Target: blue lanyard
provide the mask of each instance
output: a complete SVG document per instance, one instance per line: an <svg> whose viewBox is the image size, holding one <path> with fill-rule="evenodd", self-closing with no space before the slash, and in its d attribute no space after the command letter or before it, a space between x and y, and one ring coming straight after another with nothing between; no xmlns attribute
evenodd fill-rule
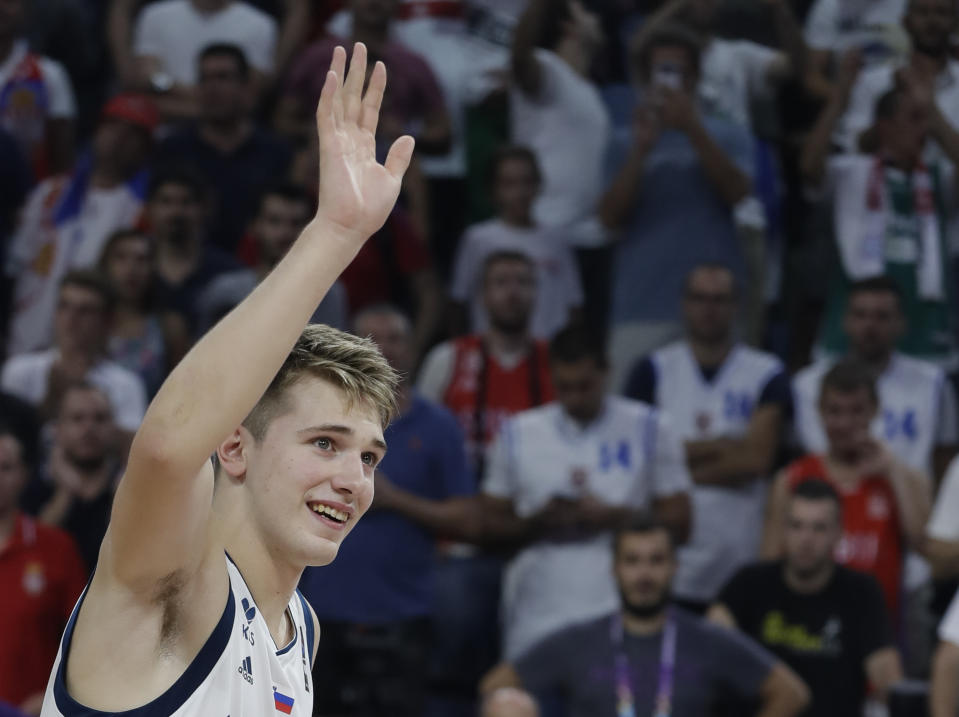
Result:
<svg viewBox="0 0 959 717"><path fill-rule="evenodd" d="M657 689L653 717L670 717L672 708L672 698L674 678L677 631L676 622L670 614L664 627L660 658ZM631 685L629 660L625 650L624 628L621 615L617 613L612 619L610 627L611 639L615 652L615 669L617 706L616 711L617 717L636 717L634 693Z"/></svg>

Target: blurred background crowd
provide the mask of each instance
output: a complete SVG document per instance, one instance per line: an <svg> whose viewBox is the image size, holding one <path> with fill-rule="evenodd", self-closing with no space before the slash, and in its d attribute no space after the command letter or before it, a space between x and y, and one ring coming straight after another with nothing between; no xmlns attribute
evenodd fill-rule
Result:
<svg viewBox="0 0 959 717"><path fill-rule="evenodd" d="M313 216L319 176L313 114L334 46L360 41L388 68L389 82L376 135L380 156L404 132L416 137L417 151L397 206L317 309L313 320L372 337L404 379L372 507L329 567L308 569L300 585L323 625L315 678L316 716L509 716L674 715L956 715L959 698L959 571L959 328L959 21L951 0L0 0L0 570L0 714L37 714L60 635L97 557L127 448L152 395L193 342L257 286Z"/></svg>

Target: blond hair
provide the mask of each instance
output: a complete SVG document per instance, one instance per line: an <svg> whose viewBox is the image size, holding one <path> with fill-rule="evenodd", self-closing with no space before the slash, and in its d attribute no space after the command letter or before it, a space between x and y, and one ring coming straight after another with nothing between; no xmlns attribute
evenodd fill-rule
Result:
<svg viewBox="0 0 959 717"><path fill-rule="evenodd" d="M373 407L379 415L384 430L396 413L395 392L399 382L399 376L370 339L359 337L322 324L310 324L304 330L266 391L243 422L255 439L262 440L271 421L287 409L287 390L307 375L325 380L344 392L351 407L358 404Z"/></svg>

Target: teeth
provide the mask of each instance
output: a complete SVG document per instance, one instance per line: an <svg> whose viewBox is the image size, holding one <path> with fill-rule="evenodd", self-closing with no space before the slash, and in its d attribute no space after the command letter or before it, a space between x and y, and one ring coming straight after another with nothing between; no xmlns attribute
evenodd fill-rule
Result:
<svg viewBox="0 0 959 717"><path fill-rule="evenodd" d="M320 503L314 503L311 507L316 512L320 514L326 515L340 522L345 522L348 518L348 514L342 511L337 510L327 505Z"/></svg>

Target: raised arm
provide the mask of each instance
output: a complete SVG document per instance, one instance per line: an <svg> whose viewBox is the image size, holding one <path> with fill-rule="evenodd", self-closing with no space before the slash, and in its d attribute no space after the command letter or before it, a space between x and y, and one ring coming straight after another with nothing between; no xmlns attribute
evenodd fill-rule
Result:
<svg viewBox="0 0 959 717"><path fill-rule="evenodd" d="M546 0L530 0L514 31L511 55L511 67L514 81L525 94L538 95L542 84L542 71L535 54L536 42L547 19L550 3Z"/></svg>
<svg viewBox="0 0 959 717"><path fill-rule="evenodd" d="M110 528L101 555L101 567L131 587L150 585L159 578L196 567L202 561L212 495L212 482L209 469L197 477L218 445L239 426L268 386L315 309L340 272L351 262L365 240L383 224L395 201L413 149L413 139L404 136L395 142L382 166L376 162L374 136L387 70L378 62L364 97L362 90L366 64L366 47L357 43L349 76L343 81L346 53L337 47L323 87L316 116L320 142L320 188L317 214L273 272L185 356L158 392L134 439L126 472L117 491Z"/></svg>
<svg viewBox="0 0 959 717"><path fill-rule="evenodd" d="M805 181L812 185L819 185L825 172L826 160L830 151L832 134L840 118L846 109L853 86L862 64L860 51L854 50L845 54L842 59L836 86L827 104L819 116L802 149L800 160L800 170Z"/></svg>

